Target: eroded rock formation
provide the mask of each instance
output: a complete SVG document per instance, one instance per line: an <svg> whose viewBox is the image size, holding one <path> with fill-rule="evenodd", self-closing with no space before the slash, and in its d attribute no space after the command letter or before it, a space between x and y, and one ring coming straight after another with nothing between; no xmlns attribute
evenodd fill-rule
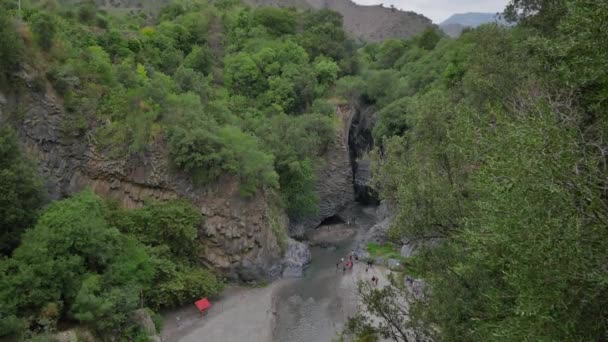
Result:
<svg viewBox="0 0 608 342"><path fill-rule="evenodd" d="M22 90L10 89L0 93L0 123L5 124L9 117L19 116L19 134L25 147L39 163L40 172L46 182L49 198L58 199L87 188L104 197L117 199L126 207L132 208L140 206L148 199L165 200L179 197L188 199L199 209L205 220L200 229L200 242L204 247L200 257L201 263L220 271L226 276L233 279L249 280L277 277L281 271L282 251L276 236L271 227L271 222L287 229L288 219L272 207L271 195L261 191L248 199L239 195L239 181L233 177L226 176L210 186L196 187L187 175L171 169L163 143L159 142L144 152L116 158L111 158L95 149L92 135L72 136L64 131L66 116L59 99L54 95L50 86L44 95L33 90L28 76L24 73L14 84Z"/></svg>
<svg viewBox="0 0 608 342"><path fill-rule="evenodd" d="M338 115L340 124L336 131L334 143L330 145L321 162L316 169L317 182L316 186L319 197L318 214L294 221L290 226L290 234L292 237L303 238L306 232L319 226L322 221L329 217L334 216L346 209L349 204L353 202L355 198L353 188L353 177L349 154L348 137L352 118L357 109L348 105L341 105L337 107L336 115Z"/></svg>
<svg viewBox="0 0 608 342"><path fill-rule="evenodd" d="M374 107L364 107L356 110L351 121L351 125L349 135L349 150L353 175L353 184L355 195L357 202L367 205L379 205L378 195L371 186L372 176L370 153L374 147L374 143L372 133L376 118L376 112Z"/></svg>
<svg viewBox="0 0 608 342"><path fill-rule="evenodd" d="M283 277L301 277L303 274L304 267L310 263L312 258L311 252L309 248L306 244L296 241L292 239L289 239L284 259L284 264Z"/></svg>

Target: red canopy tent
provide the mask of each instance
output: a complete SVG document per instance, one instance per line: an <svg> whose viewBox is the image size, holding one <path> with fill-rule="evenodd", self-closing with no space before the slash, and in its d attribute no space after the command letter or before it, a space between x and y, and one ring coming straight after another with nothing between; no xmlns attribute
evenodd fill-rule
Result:
<svg viewBox="0 0 608 342"><path fill-rule="evenodd" d="M202 298L194 303L195 305L202 314L203 312L211 307L211 304L207 298Z"/></svg>

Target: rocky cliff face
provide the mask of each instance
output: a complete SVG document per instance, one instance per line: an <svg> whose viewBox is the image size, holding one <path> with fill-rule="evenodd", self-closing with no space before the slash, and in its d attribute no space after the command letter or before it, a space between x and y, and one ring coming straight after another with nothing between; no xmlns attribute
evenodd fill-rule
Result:
<svg viewBox="0 0 608 342"><path fill-rule="evenodd" d="M271 195L261 192L249 198L240 197L238 180L227 176L210 186L202 188L194 186L187 175L171 170L166 153L161 142L151 147L147 152L118 158L111 158L96 150L92 141L92 135L74 137L66 134L62 128L66 119L61 103L47 84L47 93L38 93L31 88L32 80L23 73L14 83L16 87L0 92L0 123L5 124L8 118L17 116L22 123L18 128L24 146L39 162L40 172L46 181L50 199L57 199L88 188L102 196L119 200L124 206L131 208L141 206L144 200L151 199L163 200L180 197L189 199L200 211L205 219L200 229L200 242L204 247L200 257L201 263L214 268L232 279L249 280L274 277L280 274L282 253L278 240L271 227L272 223L287 227L287 218L281 214L273 215Z"/></svg>
<svg viewBox="0 0 608 342"><path fill-rule="evenodd" d="M372 150L374 146L372 132L376 117L376 109L373 107L362 107L354 112L349 134L349 151L354 178L353 185L357 202L367 205L379 205L378 194L373 190L371 185L372 177L371 162L369 154Z"/></svg>
<svg viewBox="0 0 608 342"><path fill-rule="evenodd" d="M353 175L350 161L348 140L349 132L353 116L356 112L356 108L348 105L341 105L337 107L336 115L339 117L339 126L336 130L335 142L329 146L327 151L323 157L323 161L317 166L316 170L317 182L316 186L319 197L319 205L317 215L312 216L292 222L290 226L290 234L292 237L303 238L306 232L319 226L327 218L337 215L347 208L355 199L353 188Z"/></svg>

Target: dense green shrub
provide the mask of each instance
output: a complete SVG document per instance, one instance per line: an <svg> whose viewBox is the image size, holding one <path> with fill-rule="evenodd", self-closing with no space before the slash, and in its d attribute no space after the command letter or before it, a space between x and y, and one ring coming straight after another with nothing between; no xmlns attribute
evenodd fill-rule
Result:
<svg viewBox="0 0 608 342"><path fill-rule="evenodd" d="M53 203L40 219L36 226L25 234L21 245L14 253L12 258L4 261L0 294L4 317L15 315L27 320L44 320L50 329L63 314L68 314L99 329L113 329L124 323L126 314L138 306L137 295L143 284L150 281L153 273L149 258L143 249L133 239L122 237L116 229L110 227L105 219L105 206L100 199L89 193L84 193L69 200ZM59 312L50 317L39 309L50 303L57 305ZM26 321L29 326L34 321Z"/></svg>
<svg viewBox="0 0 608 342"><path fill-rule="evenodd" d="M264 26L273 36L279 36L289 34L294 34L296 29L296 15L295 11L271 7L262 7L254 10L253 13L253 20L254 24Z"/></svg>
<svg viewBox="0 0 608 342"><path fill-rule="evenodd" d="M22 39L17 33L16 27L13 18L12 18L4 13L0 13L0 77L3 78L9 73L15 71L18 64L23 53L24 47Z"/></svg>
<svg viewBox="0 0 608 342"><path fill-rule="evenodd" d="M15 132L8 127L2 127L0 131L0 191L1 195L0 200L0 255L9 255L14 248L18 246L22 232L27 228L34 224L38 211L42 204L42 185L38 177L35 167L22 153L17 141Z"/></svg>
<svg viewBox="0 0 608 342"><path fill-rule="evenodd" d="M53 45L53 41L56 33L56 27L55 20L53 16L49 14L44 12L40 12L31 17L31 27L37 41L40 47L45 51L49 51Z"/></svg>
<svg viewBox="0 0 608 342"><path fill-rule="evenodd" d="M184 202L153 203L141 209L127 211L110 206L90 192L85 192L68 199L53 203L44 213L34 228L25 233L21 246L15 250L12 258L0 260L0 337L13 336L26 327L51 332L55 329L58 320L67 317L88 325L103 335L112 334L120 336L128 329L128 315L143 303L155 308L170 307L183 304L201 296L214 296L223 288L213 273L197 266L198 249L195 241L200 217L196 210Z"/></svg>

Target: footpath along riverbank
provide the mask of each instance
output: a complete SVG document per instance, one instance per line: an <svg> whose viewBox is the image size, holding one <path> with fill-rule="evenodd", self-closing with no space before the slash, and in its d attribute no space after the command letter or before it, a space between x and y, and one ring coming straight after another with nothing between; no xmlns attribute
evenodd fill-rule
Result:
<svg viewBox="0 0 608 342"><path fill-rule="evenodd" d="M162 334L163 341L178 341L189 342L212 341L237 342L244 341L261 342L330 340L341 331L349 316L355 314L358 310L357 285L359 281L370 281L373 275L379 278L379 287L388 284L387 275L390 271L381 267L374 267L365 273L365 264L361 262L356 264L352 270L343 275L341 270L329 269L320 270L313 278L290 279L278 281L261 288L231 287L215 302L207 315L201 317L194 307L187 307L164 315L165 322ZM321 282L326 282L327 286L319 287ZM308 290L297 293L305 286Z"/></svg>

